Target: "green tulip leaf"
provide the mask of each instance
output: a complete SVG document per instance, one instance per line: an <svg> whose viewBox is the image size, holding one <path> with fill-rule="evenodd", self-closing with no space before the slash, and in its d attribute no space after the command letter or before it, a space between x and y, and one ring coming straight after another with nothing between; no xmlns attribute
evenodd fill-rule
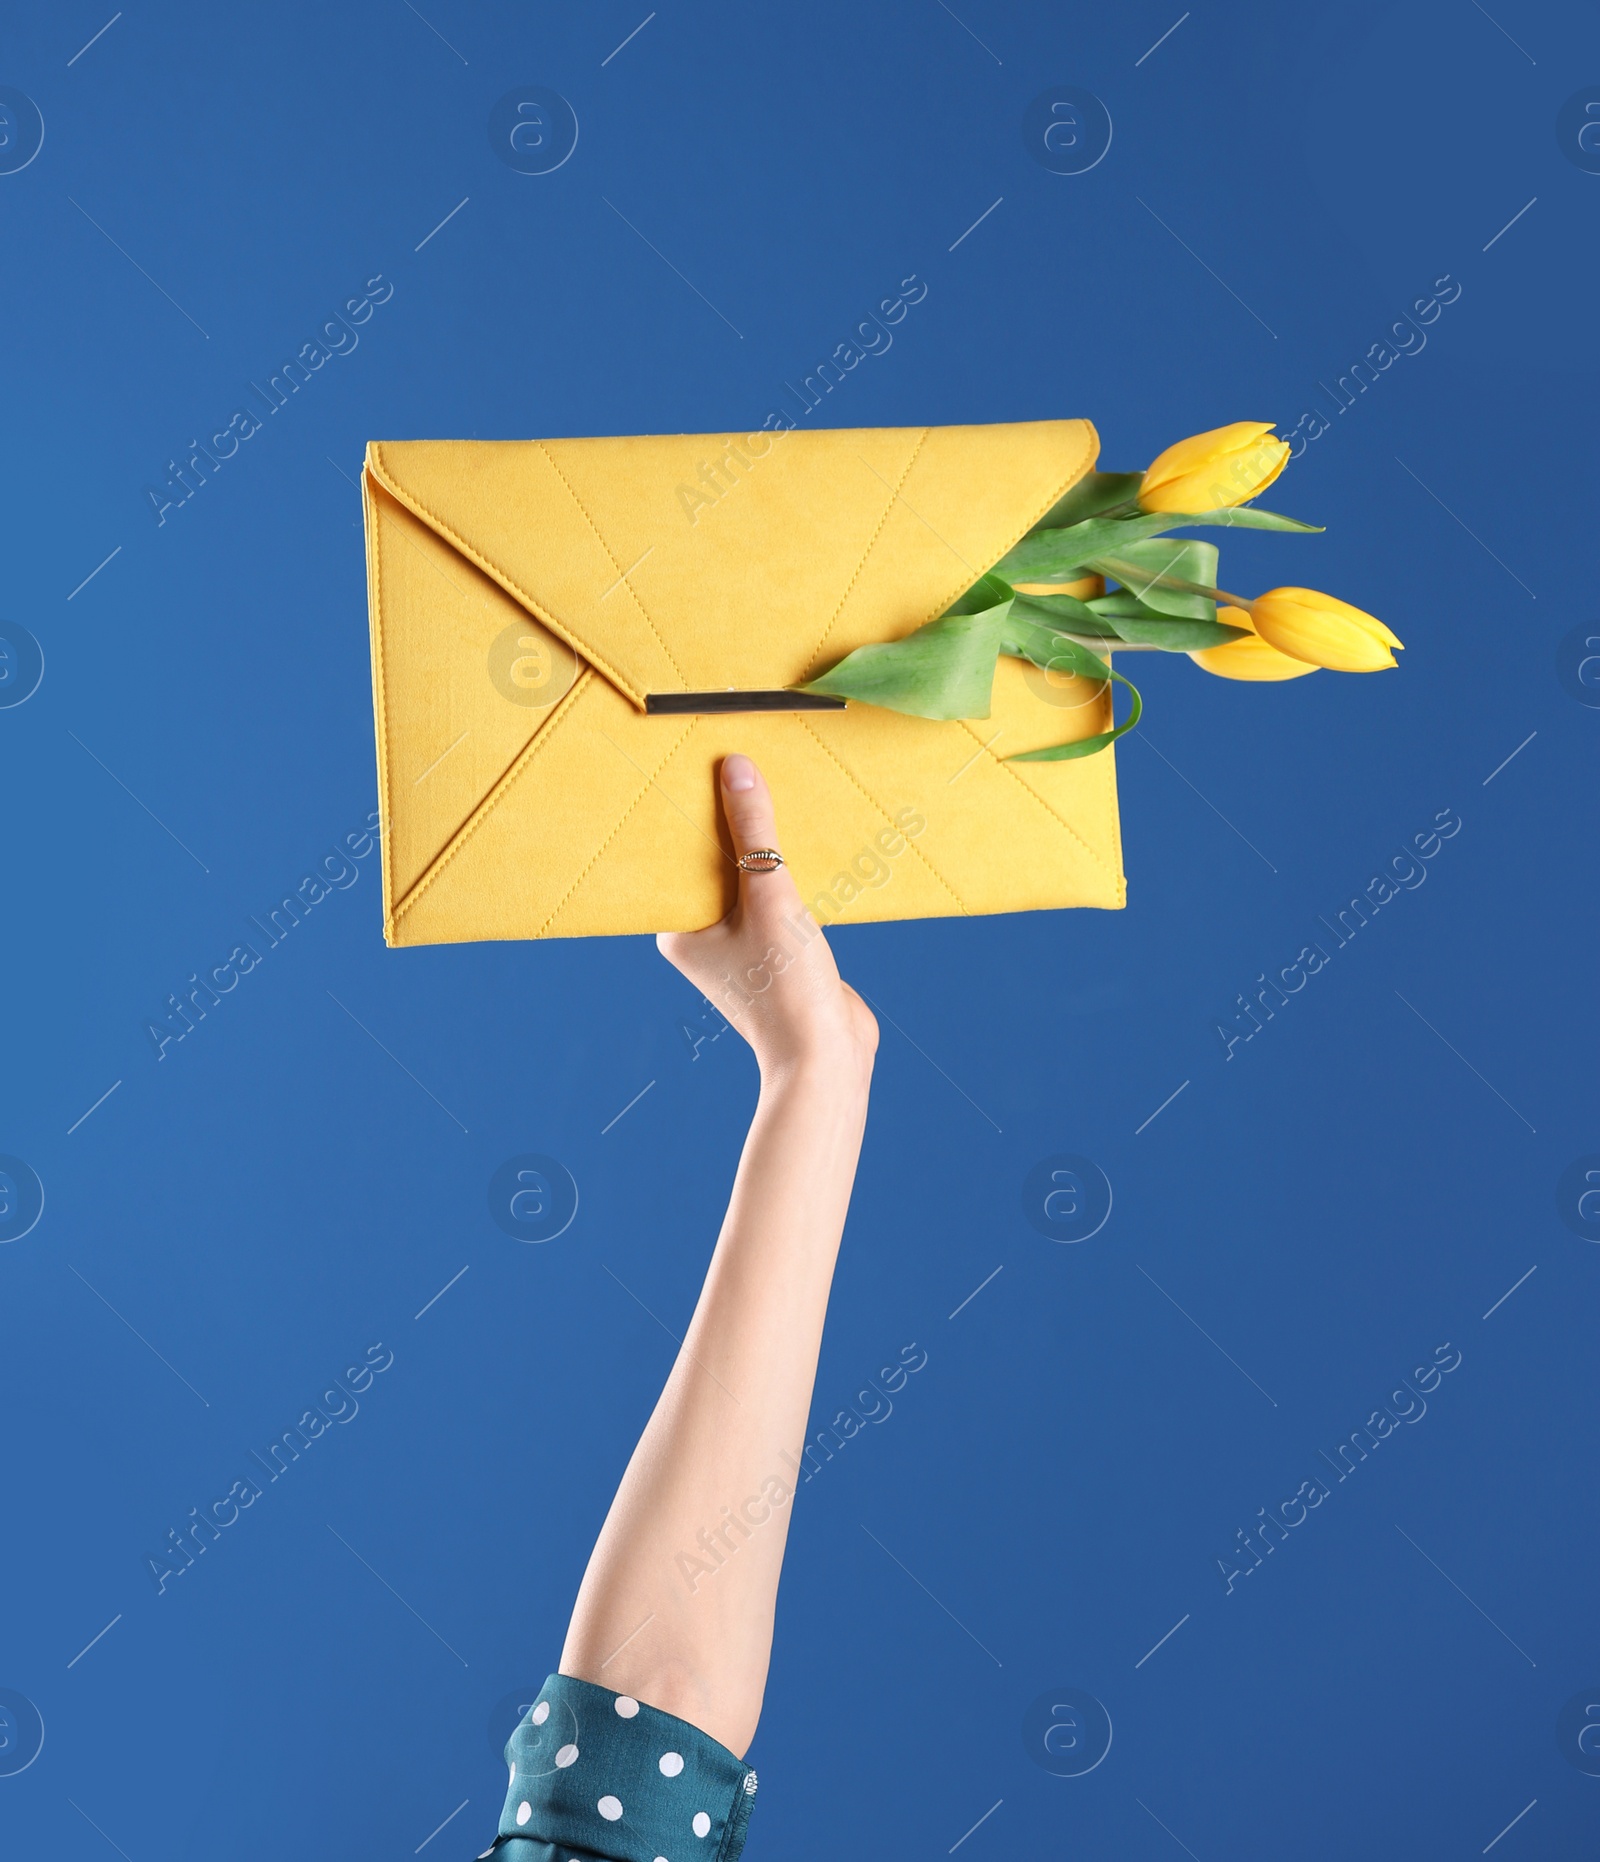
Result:
<svg viewBox="0 0 1600 1862"><path fill-rule="evenodd" d="M1002 628L1000 651L1008 656L1027 660L1042 669L1068 672L1074 675L1104 682L1113 676L1110 666L1090 648L1062 633L1058 626L1045 623L1017 611L1021 603L1020 597Z"/></svg>
<svg viewBox="0 0 1600 1862"><path fill-rule="evenodd" d="M1120 518L1090 518L1068 526L1041 530L1024 537L996 566L993 572L1011 583L1070 580L1087 572L1082 566L1098 556L1117 552L1122 546L1178 527L1188 519L1162 513Z"/></svg>
<svg viewBox="0 0 1600 1862"><path fill-rule="evenodd" d="M1142 713L1142 700L1138 689L1120 674L1104 667L1110 678L1128 689L1131 701L1130 712L1124 722L1113 729L1081 740L1012 755L1004 760L1026 762L1071 760L1095 754L1105 749L1136 726Z"/></svg>
<svg viewBox="0 0 1600 1862"><path fill-rule="evenodd" d="M1090 611L1110 621L1119 621L1123 618L1139 619L1146 618L1153 620L1164 618L1158 610L1149 607L1136 596L1124 588L1119 588L1108 594L1093 598Z"/></svg>
<svg viewBox="0 0 1600 1862"><path fill-rule="evenodd" d="M1009 584L996 574L990 573L985 575L945 611L947 615L959 615L979 612L1010 599L1013 592Z"/></svg>
<svg viewBox="0 0 1600 1862"><path fill-rule="evenodd" d="M1143 482L1143 473L1107 473L1091 471L1076 483L1030 530L1029 536L1043 530L1069 526L1135 500Z"/></svg>
<svg viewBox="0 0 1600 1862"><path fill-rule="evenodd" d="M1300 533L1319 533L1325 528L1255 507L1244 506L1201 513L1146 513L1118 518L1099 516L1029 532L996 566L995 572L1010 582L1069 580L1084 573L1083 566L1099 555L1120 554L1127 544L1188 527L1225 527Z"/></svg>
<svg viewBox="0 0 1600 1862"><path fill-rule="evenodd" d="M1098 753L1136 725L1142 712L1142 701L1137 689L1090 649L1016 612L1020 598L1003 630L1002 651L1048 670L1067 671L1079 677L1126 685L1133 703L1128 718L1117 728L1079 741L1016 754L1005 761L1051 761L1075 759Z"/></svg>
<svg viewBox="0 0 1600 1862"><path fill-rule="evenodd" d="M1115 628L1123 640L1177 652L1187 652L1228 642L1242 637L1248 630L1227 625L1208 618L1186 619L1163 613L1147 606L1125 592L1096 599L1095 607Z"/></svg>
<svg viewBox="0 0 1600 1862"><path fill-rule="evenodd" d="M1066 595L1037 596L1017 595L1012 600L1013 621L1024 620L1067 633L1112 639L1119 637L1120 630L1097 611L1097 606Z"/></svg>
<svg viewBox="0 0 1600 1862"><path fill-rule="evenodd" d="M1010 602L1005 601L975 613L943 616L896 641L869 644L855 650L820 677L799 689L845 698L922 717L942 720L988 718L994 670Z"/></svg>
<svg viewBox="0 0 1600 1862"><path fill-rule="evenodd" d="M1174 520L1175 525L1227 527L1309 534L1322 534L1326 528L1253 506L1240 506L1232 508L1185 516Z"/></svg>
<svg viewBox="0 0 1600 1862"><path fill-rule="evenodd" d="M1199 592L1213 590L1217 571L1218 551L1214 544L1190 539L1157 538L1127 543L1111 556L1096 559L1096 569L1117 580L1144 605L1159 612L1191 620L1215 619L1215 595Z"/></svg>

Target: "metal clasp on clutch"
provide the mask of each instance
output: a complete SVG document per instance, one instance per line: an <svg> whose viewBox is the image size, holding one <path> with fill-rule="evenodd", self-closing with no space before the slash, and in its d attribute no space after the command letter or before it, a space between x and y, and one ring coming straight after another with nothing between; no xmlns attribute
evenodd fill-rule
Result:
<svg viewBox="0 0 1600 1862"><path fill-rule="evenodd" d="M783 689L771 690L730 689L714 691L647 694L645 703L648 714L728 714L746 712L817 711L845 709L847 702L844 698Z"/></svg>

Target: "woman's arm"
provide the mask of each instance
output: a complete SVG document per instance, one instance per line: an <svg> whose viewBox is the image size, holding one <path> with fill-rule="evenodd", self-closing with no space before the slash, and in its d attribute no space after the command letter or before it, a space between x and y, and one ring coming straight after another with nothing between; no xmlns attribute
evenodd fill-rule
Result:
<svg viewBox="0 0 1600 1862"><path fill-rule="evenodd" d="M633 1454L587 1567L563 1650L561 1672L647 1701L700 1727L741 1757L755 1733L768 1669L776 1595L828 1297L863 1132L877 1028L864 1003L842 980L786 869L741 874L739 900L728 919L704 932L660 937L662 953L719 1007L756 1051L761 1089L725 1219L695 1312L665 1389ZM750 759L734 756L722 764L721 793L736 852L777 845L771 796Z"/></svg>

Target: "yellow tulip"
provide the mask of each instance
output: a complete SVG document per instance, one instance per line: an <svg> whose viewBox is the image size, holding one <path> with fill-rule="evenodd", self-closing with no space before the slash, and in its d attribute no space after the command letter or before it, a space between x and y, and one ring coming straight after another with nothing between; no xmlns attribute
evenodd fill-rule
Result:
<svg viewBox="0 0 1600 1862"><path fill-rule="evenodd" d="M1391 650L1403 645L1381 620L1330 596L1305 588L1285 587L1268 591L1250 603L1255 631L1278 650L1311 664L1349 672L1377 671L1396 665Z"/></svg>
<svg viewBox="0 0 1600 1862"><path fill-rule="evenodd" d="M1145 512L1204 512L1234 507L1255 498L1275 480L1290 457L1288 444L1272 435L1272 423L1239 422L1187 438L1164 450L1146 471L1137 501Z"/></svg>
<svg viewBox="0 0 1600 1862"><path fill-rule="evenodd" d="M1238 607L1218 606L1217 615L1218 622L1247 630L1243 638L1212 647L1190 652L1189 657L1205 670L1218 676L1245 681L1280 681L1296 678L1317 670L1316 666L1282 652L1255 633L1250 615Z"/></svg>

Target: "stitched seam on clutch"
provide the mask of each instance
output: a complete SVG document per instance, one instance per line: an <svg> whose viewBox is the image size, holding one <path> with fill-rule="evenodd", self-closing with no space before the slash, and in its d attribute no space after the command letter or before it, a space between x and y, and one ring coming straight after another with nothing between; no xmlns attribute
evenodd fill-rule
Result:
<svg viewBox="0 0 1600 1862"><path fill-rule="evenodd" d="M512 576L482 554L410 487L398 488L388 482L386 477L383 488L405 508L425 514L437 531L451 540L467 558L498 584L514 594L536 617L558 633L572 650L599 670L627 696L632 696L631 681L587 642L577 628L557 615L553 607L531 594ZM373 454L384 471L380 447L375 442L372 447Z"/></svg>
<svg viewBox="0 0 1600 1862"><path fill-rule="evenodd" d="M1033 527L1060 499L1071 486L1084 476L1088 467L1083 464L1083 459L1092 462L1098 451L1098 434L1091 423L1083 422L1088 429L1088 438L1080 455L1080 462L1064 481L1058 482L1055 488L1008 547L1013 547L1015 542L1028 533ZM934 605L917 625L924 625L928 621L942 615L953 601L974 584L964 575ZM819 642L818 647L813 654L813 660L820 653L823 642ZM932 429L924 429L925 441ZM832 631L833 621L829 622L828 633ZM909 477L910 466L905 476ZM826 632L823 637L824 643L827 637ZM906 481L902 478L902 488ZM866 566L864 557L862 567ZM1001 551L1001 557L1007 552Z"/></svg>
<svg viewBox="0 0 1600 1862"><path fill-rule="evenodd" d="M656 779L667 766L699 723L699 718L694 718L657 767L603 842L557 904L533 934L537 937L542 937L604 854L639 804L655 785Z"/></svg>
<svg viewBox="0 0 1600 1862"><path fill-rule="evenodd" d="M987 744L982 746L990 760L1012 777L1059 825L1065 829L1114 880L1120 879L1100 852L1080 835L1073 825L1054 810L1021 776L1006 760L996 756ZM982 739L970 721L962 720L963 725L982 744Z"/></svg>
<svg viewBox="0 0 1600 1862"><path fill-rule="evenodd" d="M1000 560L1065 494L1085 473L1092 465L1074 470L1064 481L1059 483L1023 529L996 561ZM963 576L923 619L919 626L944 614L951 603L974 584ZM1089 429L1090 439L1086 442L1083 456L1092 462L1098 451L1098 434L1091 423L1085 422Z"/></svg>
<svg viewBox="0 0 1600 1862"><path fill-rule="evenodd" d="M535 734L479 803L467 821L457 830L453 839L392 912L395 921L408 912L499 804L512 783L576 710L578 698L594 674L592 668L586 668L557 711Z"/></svg>
<svg viewBox="0 0 1600 1862"><path fill-rule="evenodd" d="M847 778L870 803L881 813L891 826L895 826L895 818L878 798L872 795L818 734L808 721L802 717L798 720L807 731ZM973 915L967 904L908 836L906 841L935 879L956 902L964 915Z"/></svg>
<svg viewBox="0 0 1600 1862"><path fill-rule="evenodd" d="M867 563L905 483L931 432L931 428L925 426L897 485L892 489L889 501L828 624L809 657L814 661L821 652Z"/></svg>
<svg viewBox="0 0 1600 1862"><path fill-rule="evenodd" d="M536 444L580 511L626 587L631 598L684 687L688 690L689 682L656 625L617 562L615 554L581 499L542 441Z"/></svg>

